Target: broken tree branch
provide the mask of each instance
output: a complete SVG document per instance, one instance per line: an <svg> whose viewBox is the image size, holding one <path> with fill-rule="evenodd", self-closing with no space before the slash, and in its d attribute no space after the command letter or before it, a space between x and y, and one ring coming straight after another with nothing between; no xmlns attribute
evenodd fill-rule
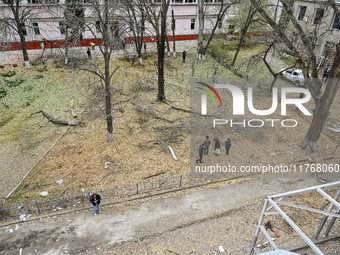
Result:
<svg viewBox="0 0 340 255"><path fill-rule="evenodd" d="M30 116L41 113L49 122L59 125L74 126L82 125L86 124L82 121L68 121L55 119L54 117L41 110L41 111L36 112L31 114Z"/></svg>
<svg viewBox="0 0 340 255"><path fill-rule="evenodd" d="M72 99L70 103L70 107L71 113L74 118L77 118L78 115L75 113L74 106L74 100Z"/></svg>
<svg viewBox="0 0 340 255"><path fill-rule="evenodd" d="M56 144L66 133L69 130L70 126L64 131L64 132L55 142L45 153L31 169L31 170L26 173L26 174L19 183L5 198L3 202L4 203L9 196L20 186L28 175L28 174L32 172L32 171L40 162L48 153Z"/></svg>

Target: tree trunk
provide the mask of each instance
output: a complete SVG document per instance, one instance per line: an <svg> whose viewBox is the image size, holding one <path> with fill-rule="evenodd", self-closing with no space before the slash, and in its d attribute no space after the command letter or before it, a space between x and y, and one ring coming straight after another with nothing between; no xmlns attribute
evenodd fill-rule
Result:
<svg viewBox="0 0 340 255"><path fill-rule="evenodd" d="M161 36L160 42L157 42L158 58L158 91L157 100L162 102L163 101L165 100L165 96L164 79L164 49L165 43L164 39L161 38L165 36Z"/></svg>
<svg viewBox="0 0 340 255"><path fill-rule="evenodd" d="M30 66L28 54L25 40L25 36L23 34L22 28L20 28L20 31L22 32L19 33L21 45L22 46L22 50L25 66L26 69L30 69Z"/></svg>
<svg viewBox="0 0 340 255"><path fill-rule="evenodd" d="M65 65L69 64L68 63L69 48L68 45L68 30L66 27L65 40Z"/></svg>
<svg viewBox="0 0 340 255"><path fill-rule="evenodd" d="M165 90L164 85L165 87L164 74L164 68L165 48L165 43L166 29L167 9L166 2L167 1L163 0L162 3L161 23L160 30L160 35L158 31L157 38L157 42L158 62L158 91L157 100L163 102L165 99Z"/></svg>
<svg viewBox="0 0 340 255"><path fill-rule="evenodd" d="M323 128L330 113L329 111L334 99L338 89L340 74L340 68L338 64L340 61L340 43L338 43L336 49L336 54L334 60L333 65L331 69L330 76L327 82L324 94L318 98L314 98L315 102L315 108L313 114L312 122L303 141L300 145L301 149L305 149L309 151L313 152L317 151L317 142L319 139Z"/></svg>
<svg viewBox="0 0 340 255"><path fill-rule="evenodd" d="M176 54L175 39L175 26L176 28L175 23L174 12L172 9L172 23L173 39L173 57L176 58Z"/></svg>
<svg viewBox="0 0 340 255"><path fill-rule="evenodd" d="M241 35L237 50L236 51L232 62L231 65L234 66L236 62L238 55L246 37L246 34L251 23L254 15L254 7L251 5L249 9L248 15L245 23L243 29L242 27Z"/></svg>
<svg viewBox="0 0 340 255"><path fill-rule="evenodd" d="M110 66L110 57L108 52L105 52L105 57L104 55L105 63L105 110L105 114L107 125L108 137L107 141L110 142L112 142L114 138L113 135L113 121L111 107L111 99L110 72L109 68Z"/></svg>
<svg viewBox="0 0 340 255"><path fill-rule="evenodd" d="M197 58L198 60L202 60L203 41L204 19L204 11L203 6L204 8L203 0L198 0L198 21L199 25L198 38Z"/></svg>

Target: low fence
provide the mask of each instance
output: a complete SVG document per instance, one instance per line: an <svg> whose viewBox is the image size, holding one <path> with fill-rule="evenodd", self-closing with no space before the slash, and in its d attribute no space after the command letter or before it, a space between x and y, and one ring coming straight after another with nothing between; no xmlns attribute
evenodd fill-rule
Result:
<svg viewBox="0 0 340 255"><path fill-rule="evenodd" d="M211 183L230 180L231 179L222 179L217 176L202 174L193 174L191 175L183 175L151 181L142 182L131 185L124 186L103 190L86 193L78 195L36 202L20 206L2 209L0 211L0 220L15 217L23 217L30 214L40 213L46 211L56 211L62 208L72 206L76 209L87 208L90 204L89 200L91 193L100 193L103 202L108 203L118 203L130 198L130 199L134 198L143 197L144 195L161 193L168 189L169 190L178 190Z"/></svg>

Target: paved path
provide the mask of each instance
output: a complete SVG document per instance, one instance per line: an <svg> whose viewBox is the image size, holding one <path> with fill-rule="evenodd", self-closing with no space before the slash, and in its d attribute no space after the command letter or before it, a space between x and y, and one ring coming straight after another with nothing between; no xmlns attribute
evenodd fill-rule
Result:
<svg viewBox="0 0 340 255"><path fill-rule="evenodd" d="M92 210L78 213L73 213L20 224L19 229L10 234L4 227L0 232L0 254L19 254L21 247L23 254L78 254L85 251L87 247L95 245L106 246L115 244L127 240L136 240L166 232L199 219L207 218L222 213L258 198L264 198L268 195L321 184L320 182L313 178L303 179L277 179L273 178L265 179L261 178L231 185L225 185L214 188L194 191L179 197L174 195L152 201L141 201L129 206L109 207L102 206L102 214L94 216ZM17 226L9 226L14 228Z"/></svg>

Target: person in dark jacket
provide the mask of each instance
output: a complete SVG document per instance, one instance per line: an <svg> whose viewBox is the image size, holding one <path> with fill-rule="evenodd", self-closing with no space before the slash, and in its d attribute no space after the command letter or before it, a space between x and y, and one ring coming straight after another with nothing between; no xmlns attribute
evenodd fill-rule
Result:
<svg viewBox="0 0 340 255"><path fill-rule="evenodd" d="M184 50L182 54L183 58L183 63L185 63L186 56L187 52Z"/></svg>
<svg viewBox="0 0 340 255"><path fill-rule="evenodd" d="M202 161L204 149L205 148L204 144L201 144L199 148L199 159L196 160L196 163L204 163Z"/></svg>
<svg viewBox="0 0 340 255"><path fill-rule="evenodd" d="M94 215L98 214L96 213L101 213L100 206L100 202L101 198L99 194L93 193L90 198L90 202L93 204L94 210Z"/></svg>
<svg viewBox="0 0 340 255"><path fill-rule="evenodd" d="M89 59L93 58L91 56L91 52L90 48L87 48L87 52L88 58Z"/></svg>
<svg viewBox="0 0 340 255"><path fill-rule="evenodd" d="M212 140L215 141L215 147L214 145L215 149L215 154L218 155L220 154L220 139L219 141L218 137L216 137Z"/></svg>
<svg viewBox="0 0 340 255"><path fill-rule="evenodd" d="M329 69L327 68L325 68L323 73L322 80L323 81L327 82L326 81L329 75Z"/></svg>
<svg viewBox="0 0 340 255"><path fill-rule="evenodd" d="M228 158L230 147L231 149L231 141L229 137L225 143L226 155Z"/></svg>
<svg viewBox="0 0 340 255"><path fill-rule="evenodd" d="M204 155L208 155L209 149L209 145L210 147L211 141L209 140L209 136L206 136L206 139L205 139L203 144L205 148L204 151Z"/></svg>

